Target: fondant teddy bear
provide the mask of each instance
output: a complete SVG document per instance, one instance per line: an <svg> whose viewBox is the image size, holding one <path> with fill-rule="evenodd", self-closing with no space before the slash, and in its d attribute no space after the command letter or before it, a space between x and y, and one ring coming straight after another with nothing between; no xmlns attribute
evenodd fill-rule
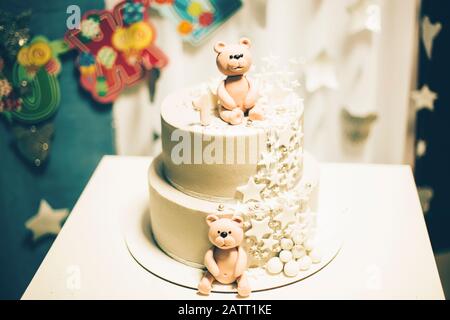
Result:
<svg viewBox="0 0 450 320"><path fill-rule="evenodd" d="M219 112L221 119L230 124L235 125L242 123L244 116L248 111L249 120L263 120L264 116L260 107L255 106L257 98L258 92L255 82L248 79L245 75L250 69L252 62L252 57L249 50L251 46L250 40L246 38L241 38L238 45L228 45L223 42L217 42L214 47L214 50L217 54L216 63L218 68L227 78L218 86L217 95L219 100L220 108Z"/></svg>
<svg viewBox="0 0 450 320"><path fill-rule="evenodd" d="M214 279L223 284L230 284L236 281L238 294L243 297L249 296L251 291L245 271L247 267L247 256L245 251L240 245L244 238L243 225L243 219L237 215L230 218L220 218L215 215L209 215L206 219L210 229L208 235L209 239L214 246L209 249L205 254L204 263L207 269L198 286L198 290L202 294L208 295L211 291Z"/></svg>

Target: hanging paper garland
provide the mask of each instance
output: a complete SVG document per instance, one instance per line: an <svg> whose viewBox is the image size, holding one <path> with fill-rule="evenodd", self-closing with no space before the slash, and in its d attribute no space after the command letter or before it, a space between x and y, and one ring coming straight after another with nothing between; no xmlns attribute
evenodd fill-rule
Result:
<svg viewBox="0 0 450 320"><path fill-rule="evenodd" d="M164 67L169 62L164 53L154 45L156 37L155 29L148 21L148 14L149 0L142 0L138 1L125 1L116 5L112 11L104 10L96 10L85 13L81 22L80 29L69 30L65 35L65 39L69 46L79 50L78 65L80 72L80 82L83 88L90 92L94 99L102 103L108 103L113 102L125 87L131 86L143 79L147 71Z"/></svg>
<svg viewBox="0 0 450 320"><path fill-rule="evenodd" d="M165 16L172 20L177 26L177 30L184 40L194 45L198 44L220 26L238 10L242 5L242 0L156 0L156 8Z"/></svg>

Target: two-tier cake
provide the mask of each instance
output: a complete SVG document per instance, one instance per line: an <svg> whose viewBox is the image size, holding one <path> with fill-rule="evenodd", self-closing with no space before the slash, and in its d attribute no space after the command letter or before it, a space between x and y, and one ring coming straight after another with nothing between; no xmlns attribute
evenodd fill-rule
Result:
<svg viewBox="0 0 450 320"><path fill-rule="evenodd" d="M262 68L252 73L252 83L257 83L257 95L254 108L258 108L258 114L251 114L251 109L230 120L231 111L219 108L224 98L220 98L221 83L211 83L175 93L166 98L161 107L162 139L162 152L153 162L149 170L150 212L153 235L160 248L171 257L190 266L203 267L205 254L211 246L208 236L209 227L205 221L208 215L228 217L238 215L243 218L244 244L250 267L262 267L272 274L283 273L289 277L295 276L301 270L306 270L314 263L320 262L320 258L314 246L316 212L315 208L318 183L318 166L312 157L303 150L303 102L296 92L297 82L293 78L288 66L282 67L275 58L266 59ZM224 50L227 64L237 63L231 70L238 70L245 61L247 51L240 52L239 45L218 51L218 60ZM224 121L223 110L229 116Z"/></svg>

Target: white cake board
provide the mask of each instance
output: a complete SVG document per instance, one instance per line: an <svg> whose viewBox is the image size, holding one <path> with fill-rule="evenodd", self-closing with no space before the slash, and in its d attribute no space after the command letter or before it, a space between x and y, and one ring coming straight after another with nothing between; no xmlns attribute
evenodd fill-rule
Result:
<svg viewBox="0 0 450 320"><path fill-rule="evenodd" d="M180 286L196 290L204 271L200 269L186 265L172 258L163 252L158 246L153 238L150 223L150 215L148 211L142 212L126 212L127 216L123 221L127 221L127 225L123 227L125 240L129 251L136 262L149 272L156 276L169 282ZM283 273L276 275L271 275L261 268L253 268L248 270L249 281L253 292L273 289L288 285L302 280L313 275L328 265L338 253L342 245L341 222L340 215L341 211L337 210L332 213L326 212L318 212L317 217L317 234L314 240L321 257L321 263L313 264L308 271L300 271L296 277L287 277ZM212 291L216 293L237 293L236 288L232 285L224 285L214 282Z"/></svg>

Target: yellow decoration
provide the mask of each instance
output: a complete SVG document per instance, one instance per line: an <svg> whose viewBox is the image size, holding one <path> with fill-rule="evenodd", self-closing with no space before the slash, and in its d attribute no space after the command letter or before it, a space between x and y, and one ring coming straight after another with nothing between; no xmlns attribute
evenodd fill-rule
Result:
<svg viewBox="0 0 450 320"><path fill-rule="evenodd" d="M41 42L36 42L29 47L28 54L28 58L32 65L38 66L42 66L46 64L51 58L52 57L52 53L51 49L47 43Z"/></svg>
<svg viewBox="0 0 450 320"><path fill-rule="evenodd" d="M132 48L137 50L141 50L149 46L153 39L153 32L150 26L146 22L141 21L133 24L129 27L128 31L130 40L132 44Z"/></svg>
<svg viewBox="0 0 450 320"><path fill-rule="evenodd" d="M187 35L191 33L193 29L193 25L189 22L185 20L182 20L178 26L178 32L183 35Z"/></svg>
<svg viewBox="0 0 450 320"><path fill-rule="evenodd" d="M188 14L192 16L192 17L196 17L200 16L203 11L202 5L200 3L196 2L192 2L188 7L187 10Z"/></svg>
<svg viewBox="0 0 450 320"><path fill-rule="evenodd" d="M129 44L127 29L123 28L117 28L114 33L112 37L112 43L115 48L120 51L126 51L130 49L130 42Z"/></svg>
<svg viewBox="0 0 450 320"><path fill-rule="evenodd" d="M27 47L23 47L19 50L17 58L19 64L25 67L29 66L31 65L30 61L28 57L28 53L29 49Z"/></svg>
<svg viewBox="0 0 450 320"><path fill-rule="evenodd" d="M80 71L82 75L91 75L95 73L96 69L95 65L92 65L88 66L80 66Z"/></svg>
<svg viewBox="0 0 450 320"><path fill-rule="evenodd" d="M149 46L153 39L153 32L151 27L145 22L141 21L133 24L126 28L117 28L112 37L112 43L115 48L120 51L126 52L132 50L142 50Z"/></svg>

